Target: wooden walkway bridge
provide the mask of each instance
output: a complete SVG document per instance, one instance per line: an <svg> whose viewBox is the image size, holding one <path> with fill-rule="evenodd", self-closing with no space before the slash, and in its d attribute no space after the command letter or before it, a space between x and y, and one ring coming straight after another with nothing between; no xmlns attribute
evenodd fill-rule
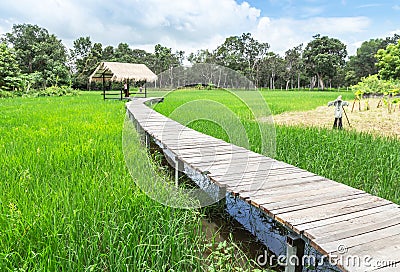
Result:
<svg viewBox="0 0 400 272"><path fill-rule="evenodd" d="M153 100L139 98L127 103L127 112L148 135L162 144L164 148L176 155L184 164L201 173L206 173L210 180L227 191L260 209L272 218L285 226L292 232L308 242L323 255L332 256L340 256L338 267L344 271L400 271L400 211L399 206L389 201L314 174L296 167L264 156L190 129L156 112L144 104ZM357 264L357 258L362 260Z"/></svg>

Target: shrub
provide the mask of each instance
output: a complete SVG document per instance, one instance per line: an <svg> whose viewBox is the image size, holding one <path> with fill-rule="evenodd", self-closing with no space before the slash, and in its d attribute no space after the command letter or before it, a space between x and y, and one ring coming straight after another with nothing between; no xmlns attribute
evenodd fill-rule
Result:
<svg viewBox="0 0 400 272"><path fill-rule="evenodd" d="M17 90L19 91L1 91L0 89L0 98L4 98L19 97L17 96L24 97L34 97L55 96L71 96L78 95L79 91L75 90L72 88L68 86L52 86L42 90L26 89L28 90L23 91Z"/></svg>
<svg viewBox="0 0 400 272"><path fill-rule="evenodd" d="M379 79L377 74L373 75L372 75L365 78L363 77L360 82L356 85L352 86L352 89L357 96L365 94L378 94L393 93L397 93L400 88L400 81L390 80L385 80Z"/></svg>

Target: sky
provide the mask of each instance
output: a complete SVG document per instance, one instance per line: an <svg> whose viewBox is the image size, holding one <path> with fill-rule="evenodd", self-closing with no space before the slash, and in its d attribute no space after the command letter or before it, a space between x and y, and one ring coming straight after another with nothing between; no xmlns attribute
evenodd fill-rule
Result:
<svg viewBox="0 0 400 272"><path fill-rule="evenodd" d="M0 0L0 35L11 31L12 25L26 23L39 25L58 37L67 47L72 48L73 41L80 37L89 36L93 42L101 42L104 46L111 45L116 46L121 42L128 43L131 47L153 52L156 44L170 47L174 51L183 50L187 55L200 49L213 50L229 36L239 36L243 33L251 33L254 38L261 42L267 42L270 46L270 51L283 55L285 51L302 43L306 45L315 34L337 38L346 44L349 55L354 55L361 43L370 39L390 37L395 33L400 34L400 0L250 0L103 0Z"/></svg>

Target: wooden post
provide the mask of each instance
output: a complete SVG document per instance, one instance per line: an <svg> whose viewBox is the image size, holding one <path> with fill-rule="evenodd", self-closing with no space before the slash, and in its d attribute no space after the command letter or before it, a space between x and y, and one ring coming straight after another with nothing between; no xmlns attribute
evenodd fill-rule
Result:
<svg viewBox="0 0 400 272"><path fill-rule="evenodd" d="M287 236L287 240L286 243L287 247L286 258L286 263L285 272L301 272L303 268L303 260L305 243L303 239L301 239L298 235L289 233Z"/></svg>
<svg viewBox="0 0 400 272"><path fill-rule="evenodd" d="M124 86L122 85L120 89L120 100L124 99L123 98Z"/></svg>
<svg viewBox="0 0 400 272"><path fill-rule="evenodd" d="M103 100L105 100L106 99L105 94L105 76L103 72L102 77L102 82L103 96Z"/></svg>
<svg viewBox="0 0 400 272"><path fill-rule="evenodd" d="M151 137L146 131L145 134L145 142L146 148L150 149L151 141Z"/></svg>
<svg viewBox="0 0 400 272"><path fill-rule="evenodd" d="M184 167L183 162L180 160L179 159L177 155L175 158L175 185L177 189L179 186L179 172L185 170L183 169Z"/></svg>

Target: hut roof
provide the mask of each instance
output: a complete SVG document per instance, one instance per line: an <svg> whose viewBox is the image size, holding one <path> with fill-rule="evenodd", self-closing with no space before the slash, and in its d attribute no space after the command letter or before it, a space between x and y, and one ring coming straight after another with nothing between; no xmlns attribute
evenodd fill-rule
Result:
<svg viewBox="0 0 400 272"><path fill-rule="evenodd" d="M96 81L102 81L104 75L104 79L108 81L122 81L126 80L143 81L151 82L157 80L157 77L146 65L142 64L122 63L116 62L101 62L89 78L89 82Z"/></svg>

